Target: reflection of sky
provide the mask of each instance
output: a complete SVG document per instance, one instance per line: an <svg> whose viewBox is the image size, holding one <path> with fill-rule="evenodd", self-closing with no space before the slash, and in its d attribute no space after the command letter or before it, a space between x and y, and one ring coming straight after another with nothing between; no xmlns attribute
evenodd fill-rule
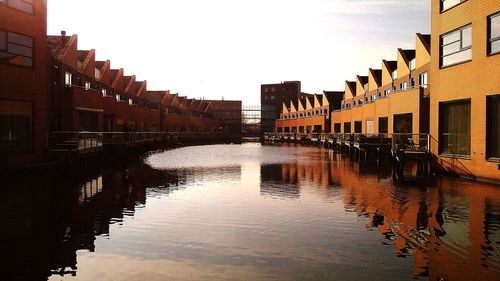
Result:
<svg viewBox="0 0 500 281"><path fill-rule="evenodd" d="M498 215L496 203L500 197L500 192L474 185L474 195L465 187L450 188L450 182L443 179L438 186L427 188L416 186L393 186L389 178L380 178L369 173L360 175L347 163L338 161L320 149L289 147L262 147L256 144L228 147L236 150L245 147L261 154L248 161L239 155L239 166L207 167L189 167L155 171L161 173L174 174L178 181L170 181L161 187L146 189L147 199L145 207L136 210L133 216L125 216L120 224L110 224L109 235L96 237L95 252L79 251L77 280L135 280L139 279L206 280L298 280L412 280L416 275L430 272L430 277L452 275L452 270L474 271L475 263L467 259L471 253L483 246L476 238L488 236L490 243L495 243L499 224L493 221ZM302 154L301 161L277 164L266 164L265 158L279 159L286 148L292 154ZM485 250L490 268L497 263L495 248ZM481 206L486 200L476 198L477 194L488 194L497 201L488 200L487 206ZM206 156L207 163L211 165L219 159L226 164L225 156L214 159ZM474 207L477 215L486 212L487 223L473 214ZM436 261L452 265L452 269L436 265ZM219 155L224 148L213 146ZM245 154L238 151L227 155ZM187 150L173 150L182 154ZM440 237L435 234L439 228Z"/></svg>

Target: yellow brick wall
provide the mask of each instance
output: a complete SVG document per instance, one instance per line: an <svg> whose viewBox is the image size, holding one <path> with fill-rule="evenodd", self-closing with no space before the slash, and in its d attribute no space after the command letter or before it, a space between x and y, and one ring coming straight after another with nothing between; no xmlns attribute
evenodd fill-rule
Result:
<svg viewBox="0 0 500 281"><path fill-rule="evenodd" d="M439 1L432 1L432 43L431 50L432 56L430 73L429 77L432 91L431 96L431 121L430 128L432 136L437 140L433 142L432 152L438 155L438 129L439 115L438 108L439 102L466 99L471 99L471 152L470 159L456 159L440 157L440 161L449 168L453 168L459 173L473 175L477 177L500 180L500 173L497 163L486 161L486 96L500 93L500 55L487 56L487 16L500 11L500 1L492 0L475 1L469 0L440 14ZM472 61L461 64L440 69L440 39L440 35L470 23L472 27Z"/></svg>

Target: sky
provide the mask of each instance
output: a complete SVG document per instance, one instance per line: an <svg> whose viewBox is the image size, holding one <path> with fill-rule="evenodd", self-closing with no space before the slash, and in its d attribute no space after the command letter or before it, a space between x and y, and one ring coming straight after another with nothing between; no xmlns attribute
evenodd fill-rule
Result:
<svg viewBox="0 0 500 281"><path fill-rule="evenodd" d="M293 80L302 80L302 92L319 93L324 90L343 91L345 80L354 80L356 75L367 75L369 68L381 68L381 59L396 59L396 48L415 48L415 33L430 33L430 0L403 1L399 0L140 0L48 0L48 35L58 35L62 29L69 35L78 33L78 48L82 50L96 49L97 60L111 60L111 68L124 68L126 75L136 75L138 81L147 80L148 90L166 90L193 98L242 100L244 105L260 105L260 85Z"/></svg>

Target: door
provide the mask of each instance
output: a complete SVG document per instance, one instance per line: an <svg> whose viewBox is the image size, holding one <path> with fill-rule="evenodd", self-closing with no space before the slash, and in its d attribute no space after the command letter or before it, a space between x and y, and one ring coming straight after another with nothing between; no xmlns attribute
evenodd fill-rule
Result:
<svg viewBox="0 0 500 281"><path fill-rule="evenodd" d="M373 135L375 133L374 126L374 120L367 120L366 123L366 134L371 135Z"/></svg>

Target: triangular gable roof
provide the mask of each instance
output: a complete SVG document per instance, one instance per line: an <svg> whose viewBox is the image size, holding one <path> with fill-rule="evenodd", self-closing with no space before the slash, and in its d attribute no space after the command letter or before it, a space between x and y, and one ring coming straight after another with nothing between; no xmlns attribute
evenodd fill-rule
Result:
<svg viewBox="0 0 500 281"><path fill-rule="evenodd" d="M111 69L112 81L112 82L111 86L116 89L123 90L118 88L121 85L123 77L124 72L123 68L119 69Z"/></svg>
<svg viewBox="0 0 500 281"><path fill-rule="evenodd" d="M290 111L288 112L293 113L297 112L297 108L293 101L290 101Z"/></svg>
<svg viewBox="0 0 500 281"><path fill-rule="evenodd" d="M392 86L392 71L397 70L397 61L392 61L382 60L382 64L381 81L381 86L385 86L391 84Z"/></svg>
<svg viewBox="0 0 500 281"><path fill-rule="evenodd" d="M368 79L369 87L369 91L372 91L377 89L381 86L382 74L382 70L380 69L374 69L370 68L369 71Z"/></svg>
<svg viewBox="0 0 500 281"><path fill-rule="evenodd" d="M125 93L133 95L135 95L135 91L134 90L135 82L136 78L135 75L131 75L133 76L125 76L124 81L124 89Z"/></svg>
<svg viewBox="0 0 500 281"><path fill-rule="evenodd" d="M345 88L345 94L344 99L347 100L355 97L357 93L356 90L356 82L352 81L347 81L346 79Z"/></svg>
<svg viewBox="0 0 500 281"><path fill-rule="evenodd" d="M309 95L306 96L306 110L309 110L314 108L314 95L307 94Z"/></svg>
<svg viewBox="0 0 500 281"><path fill-rule="evenodd" d="M414 57L415 59L415 50L404 50L400 48L398 48L398 78L401 77L408 75L410 71L409 67L409 63Z"/></svg>
<svg viewBox="0 0 500 281"><path fill-rule="evenodd" d="M298 102L298 111L305 111L306 107L306 101L304 97L303 99L299 99Z"/></svg>
<svg viewBox="0 0 500 281"><path fill-rule="evenodd" d="M314 94L314 108L318 108L323 106L322 101L322 95L318 94Z"/></svg>
<svg viewBox="0 0 500 281"><path fill-rule="evenodd" d="M136 81L134 84L134 95L139 97L143 95L147 92L147 81Z"/></svg>
<svg viewBox="0 0 500 281"><path fill-rule="evenodd" d="M285 114L289 113L288 107L287 107L285 102L283 102L282 105L282 113Z"/></svg>
<svg viewBox="0 0 500 281"><path fill-rule="evenodd" d="M429 35L417 33L416 36L416 68L419 68L426 64L430 63L431 57L430 44L430 40L431 36Z"/></svg>
<svg viewBox="0 0 500 281"><path fill-rule="evenodd" d="M365 90L364 91L364 87L368 82L368 76L363 76L357 75L356 78L356 91L357 95L364 94Z"/></svg>
<svg viewBox="0 0 500 281"><path fill-rule="evenodd" d="M70 36L65 36L63 43L63 36L47 36L47 43L52 56L59 60L76 69L77 67L77 35Z"/></svg>

